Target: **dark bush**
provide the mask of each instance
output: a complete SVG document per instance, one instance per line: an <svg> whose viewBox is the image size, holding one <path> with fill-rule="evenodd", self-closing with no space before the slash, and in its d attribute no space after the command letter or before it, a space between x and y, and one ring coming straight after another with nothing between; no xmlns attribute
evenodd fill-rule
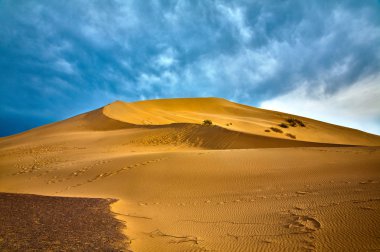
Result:
<svg viewBox="0 0 380 252"><path fill-rule="evenodd" d="M286 125L288 124L282 123L277 126L279 126L283 128L287 128L290 126Z"/></svg>
<svg viewBox="0 0 380 252"><path fill-rule="evenodd" d="M286 136L292 138L292 139L296 139L296 136L292 134L288 133L287 132Z"/></svg>
<svg viewBox="0 0 380 252"><path fill-rule="evenodd" d="M283 132L281 129L273 127L269 128L274 132L280 133L284 133Z"/></svg>
<svg viewBox="0 0 380 252"><path fill-rule="evenodd" d="M302 127L306 127L306 126L302 121L298 121L298 124Z"/></svg>
<svg viewBox="0 0 380 252"><path fill-rule="evenodd" d="M294 120L293 118L290 118L285 120L289 123L290 126L295 127L297 126L297 124Z"/></svg>
<svg viewBox="0 0 380 252"><path fill-rule="evenodd" d="M268 129L266 129L265 132L270 132L270 130Z"/></svg>
<svg viewBox="0 0 380 252"><path fill-rule="evenodd" d="M305 127L305 125L302 121L295 118L289 118L285 120L291 125L289 126L296 127L298 125L302 127Z"/></svg>
<svg viewBox="0 0 380 252"><path fill-rule="evenodd" d="M212 125L212 121L207 119L203 121L203 125L208 125L206 126Z"/></svg>

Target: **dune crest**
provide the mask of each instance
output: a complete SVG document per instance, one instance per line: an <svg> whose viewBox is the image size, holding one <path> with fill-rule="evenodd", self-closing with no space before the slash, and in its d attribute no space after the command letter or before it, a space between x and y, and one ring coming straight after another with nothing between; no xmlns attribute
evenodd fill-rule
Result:
<svg viewBox="0 0 380 252"><path fill-rule="evenodd" d="M103 114L112 119L134 125L162 125L180 123L200 124L206 119L211 120L213 124L229 130L262 136L277 138L288 139L292 136L298 140L323 143L376 146L380 145L380 137L378 136L352 129L326 123L307 118L287 114L273 111L265 110L231 102L227 100L218 98L180 98L176 99L163 99L143 101L129 103L117 101L108 105L103 108ZM300 127L298 124L293 127L286 121L294 118L303 122L305 127ZM283 133L274 132L271 128L279 128ZM288 126L283 129L280 124Z"/></svg>

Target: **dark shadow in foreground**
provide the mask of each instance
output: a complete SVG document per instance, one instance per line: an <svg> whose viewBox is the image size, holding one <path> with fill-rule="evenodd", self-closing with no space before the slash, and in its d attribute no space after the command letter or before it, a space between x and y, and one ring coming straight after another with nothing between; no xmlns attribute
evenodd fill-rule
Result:
<svg viewBox="0 0 380 252"><path fill-rule="evenodd" d="M128 241L121 231L124 226L123 223L115 218L110 209L110 204L117 200L111 199L89 198L57 197L24 194L0 193L0 251L109 251L126 251L128 247Z"/></svg>

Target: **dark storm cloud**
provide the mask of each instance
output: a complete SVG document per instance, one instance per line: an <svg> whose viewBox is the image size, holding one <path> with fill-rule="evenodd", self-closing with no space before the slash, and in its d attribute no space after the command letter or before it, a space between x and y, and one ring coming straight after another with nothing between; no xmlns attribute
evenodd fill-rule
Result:
<svg viewBox="0 0 380 252"><path fill-rule="evenodd" d="M340 100L345 91L353 87L380 89L377 77L380 73L380 5L377 1L150 1L0 1L0 90L1 136L102 106L117 99L128 101L143 99L170 97L217 96L257 106L267 106L284 111L288 105L284 98L292 94L303 95L302 99L322 103L327 99ZM379 122L379 110L373 110L366 118L371 125ZM380 133L379 127L367 126L367 130ZM280 108L274 105L277 98L283 101ZM307 116L320 115L318 111L311 111Z"/></svg>

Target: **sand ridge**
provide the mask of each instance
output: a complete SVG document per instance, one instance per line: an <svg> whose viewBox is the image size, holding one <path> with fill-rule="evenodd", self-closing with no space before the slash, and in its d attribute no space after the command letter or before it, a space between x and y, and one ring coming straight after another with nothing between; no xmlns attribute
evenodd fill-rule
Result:
<svg viewBox="0 0 380 252"><path fill-rule="evenodd" d="M230 130L252 134L280 138L288 138L285 133L292 133L298 139L311 142L317 142L356 145L380 145L380 137L378 136L339 126L329 124L307 118L291 115L284 113L261 109L231 102L227 100L218 98L180 98L178 99L163 99L126 103L121 101L117 101L108 105L103 108L103 114L108 117L118 121L136 125L159 125L177 123L185 123L200 124L203 120L207 119L211 120L214 124ZM281 128L278 124L285 123L288 118L297 118L305 123L306 127L295 127ZM272 127L276 127L284 131L284 134L277 134L273 132L264 132Z"/></svg>

